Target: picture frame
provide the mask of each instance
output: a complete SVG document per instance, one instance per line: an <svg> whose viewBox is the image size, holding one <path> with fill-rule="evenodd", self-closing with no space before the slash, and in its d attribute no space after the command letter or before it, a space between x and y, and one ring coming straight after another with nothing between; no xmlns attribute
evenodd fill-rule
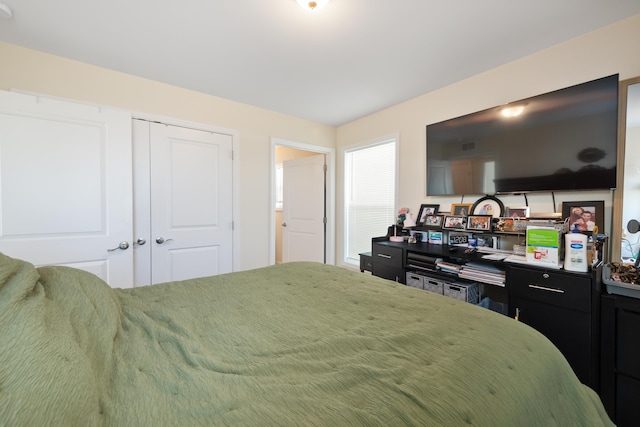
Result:
<svg viewBox="0 0 640 427"><path fill-rule="evenodd" d="M431 215L437 215L439 208L440 204L421 204L416 221L417 226L424 226L426 216Z"/></svg>
<svg viewBox="0 0 640 427"><path fill-rule="evenodd" d="M495 218L504 217L504 204L497 197L488 195L477 200L473 205L471 209L471 215L489 215Z"/></svg>
<svg viewBox="0 0 640 427"><path fill-rule="evenodd" d="M470 214L473 204L458 203L456 204L451 204L451 208L450 213L453 216L466 216Z"/></svg>
<svg viewBox="0 0 640 427"><path fill-rule="evenodd" d="M512 232L516 231L515 225L515 221L519 218L505 217L501 217L498 221L493 228L494 231L501 232Z"/></svg>
<svg viewBox="0 0 640 427"><path fill-rule="evenodd" d="M443 227L444 229L448 229L463 230L466 228L467 217L460 215L447 215L444 220Z"/></svg>
<svg viewBox="0 0 640 427"><path fill-rule="evenodd" d="M466 228L467 230L482 231L491 231L491 227L493 216L491 215L470 215L467 219L467 223Z"/></svg>
<svg viewBox="0 0 640 427"><path fill-rule="evenodd" d="M506 211L505 212L504 217L513 218L528 218L530 214L530 207L528 206L524 206L520 207L506 207Z"/></svg>
<svg viewBox="0 0 640 427"><path fill-rule="evenodd" d="M604 201L599 201L568 201L562 203L562 215L565 220L568 220L569 230L572 231L577 224L579 231L589 233L600 232L604 232Z"/></svg>
<svg viewBox="0 0 640 427"><path fill-rule="evenodd" d="M421 224L423 227L434 228L442 228L444 221L445 216L443 215L426 215L424 218L424 222Z"/></svg>

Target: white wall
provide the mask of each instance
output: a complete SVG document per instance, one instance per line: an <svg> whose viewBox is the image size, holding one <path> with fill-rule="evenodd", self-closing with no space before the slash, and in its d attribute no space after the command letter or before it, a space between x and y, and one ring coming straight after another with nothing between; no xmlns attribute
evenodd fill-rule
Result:
<svg viewBox="0 0 640 427"><path fill-rule="evenodd" d="M269 222L271 207L269 182L271 138L275 137L325 147L334 147L336 130L332 127L235 102L109 70L0 42L0 90L16 89L125 109L130 111L155 115L239 131L239 177L239 212L236 225L240 227L239 237L240 253L239 268L246 269L264 266L269 263Z"/></svg>
<svg viewBox="0 0 640 427"><path fill-rule="evenodd" d="M346 146L396 132L400 133L399 207L405 205L417 211L421 203L437 203L446 208L452 203L461 203L459 198L425 197L425 167L426 161L425 128L428 124L470 113L616 73L623 79L640 75L640 57L637 53L640 36L640 14L631 18L456 83L339 127L337 136L338 172L343 170L343 150ZM532 212L549 212L558 211L562 201L605 200L605 214L609 223L611 219L612 193L607 192L556 193L555 207L550 193L533 194L528 197ZM506 206L523 206L524 202L523 196L506 196L500 198ZM343 193L340 184L338 188L337 212L343 212ZM344 227L343 217L340 213L337 220L337 236L342 236ZM343 243L339 240L336 255L338 262L343 259ZM478 197L466 197L464 203L473 203ZM339 184L344 180L340 174L337 180Z"/></svg>

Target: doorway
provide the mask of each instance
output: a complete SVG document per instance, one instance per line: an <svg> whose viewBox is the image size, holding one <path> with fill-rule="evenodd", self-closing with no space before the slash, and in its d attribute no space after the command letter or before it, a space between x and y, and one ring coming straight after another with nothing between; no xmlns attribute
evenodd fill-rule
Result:
<svg viewBox="0 0 640 427"><path fill-rule="evenodd" d="M324 203L326 211L326 222L324 238L325 244L325 257L324 261L328 264L335 264L335 209L334 205L335 183L335 150L331 148L310 145L293 141L289 141L276 138L271 138L271 156L270 160L271 178L271 200L270 261L271 265L282 262L283 240L283 213L281 207L277 206L278 198L276 171L276 165L281 165L286 161L297 159L310 158L319 154L323 154L325 158L327 167L326 176L326 183L324 195Z"/></svg>

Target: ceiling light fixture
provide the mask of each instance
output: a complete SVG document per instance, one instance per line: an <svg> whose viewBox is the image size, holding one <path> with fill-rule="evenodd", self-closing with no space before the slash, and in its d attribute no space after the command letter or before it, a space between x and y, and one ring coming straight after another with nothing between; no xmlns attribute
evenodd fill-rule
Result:
<svg viewBox="0 0 640 427"><path fill-rule="evenodd" d="M0 17L5 17L3 18L11 19L13 15L12 11L9 6L1 2L0 3Z"/></svg>
<svg viewBox="0 0 640 427"><path fill-rule="evenodd" d="M317 0L313 1L305 0L296 0L297 2L303 9L311 11L318 11L325 7L329 1L330 0Z"/></svg>
<svg viewBox="0 0 640 427"><path fill-rule="evenodd" d="M501 110L501 114L505 117L510 118L519 116L523 111L524 110L524 106L520 105L521 106L506 107Z"/></svg>

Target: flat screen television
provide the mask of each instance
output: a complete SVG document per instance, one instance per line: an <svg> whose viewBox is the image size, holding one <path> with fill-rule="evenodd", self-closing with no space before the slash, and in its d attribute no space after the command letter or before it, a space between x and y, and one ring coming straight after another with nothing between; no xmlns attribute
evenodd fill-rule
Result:
<svg viewBox="0 0 640 427"><path fill-rule="evenodd" d="M552 191L600 190L615 188L616 179L618 105L618 74L584 83L426 126L427 196L501 194Z"/></svg>

